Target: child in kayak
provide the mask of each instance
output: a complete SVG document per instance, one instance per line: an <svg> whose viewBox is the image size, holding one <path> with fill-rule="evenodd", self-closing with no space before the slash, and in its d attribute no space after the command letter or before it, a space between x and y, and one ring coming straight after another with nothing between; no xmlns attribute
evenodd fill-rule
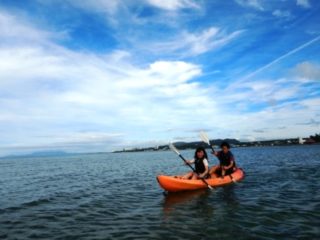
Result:
<svg viewBox="0 0 320 240"><path fill-rule="evenodd" d="M233 173L236 169L236 165L234 157L231 151L230 150L230 146L228 142L222 142L220 146L221 150L221 151L211 153L214 155L219 159L220 164L212 167L209 172L212 178L219 177L219 176L223 178L225 175L229 175Z"/></svg>
<svg viewBox="0 0 320 240"><path fill-rule="evenodd" d="M202 147L198 147L195 152L194 157L195 158L191 160L187 160L187 163L190 164L195 164L195 167L196 173L194 172L190 172L183 176L182 175L182 179L193 179L191 180L202 178L206 178L210 175L208 175L209 171L208 160L207 154L204 148Z"/></svg>

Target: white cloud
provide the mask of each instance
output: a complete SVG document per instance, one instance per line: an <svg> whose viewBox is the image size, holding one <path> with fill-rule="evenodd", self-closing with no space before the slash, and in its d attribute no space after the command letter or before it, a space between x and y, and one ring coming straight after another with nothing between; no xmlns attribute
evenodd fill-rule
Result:
<svg viewBox="0 0 320 240"><path fill-rule="evenodd" d="M120 0L84 0L80 1L68 0L65 1L63 0L59 3L64 5L66 1L67 2L73 6L85 10L109 14L110 15L114 15L119 9L122 5L122 1ZM37 0L39 1L43 4L57 4L57 0Z"/></svg>
<svg viewBox="0 0 320 240"><path fill-rule="evenodd" d="M233 116L225 115L226 118L231 126L234 124L237 125L238 135L238 139L244 138L244 135L248 135L245 138L260 139L291 138L292 137L306 136L308 133L311 134L318 131L317 125L310 125L306 126L300 125L297 123L309 122L311 117L320 111L320 106L319 104L320 98L318 97L313 99L298 101L293 101L281 104L276 107L273 106L257 111L239 114L234 110ZM264 129L262 133L256 133L255 128ZM235 133L233 136L237 136Z"/></svg>
<svg viewBox="0 0 320 240"><path fill-rule="evenodd" d="M281 10L277 9L273 11L272 14L277 17L282 18L290 18L291 16L291 15L290 11L285 10Z"/></svg>
<svg viewBox="0 0 320 240"><path fill-rule="evenodd" d="M259 73L264 71L277 63L290 56L306 48L311 45L320 40L320 36L318 36L295 48L290 51L279 57L267 64L248 74L241 79L244 81L247 79L251 79L249 78L253 77Z"/></svg>
<svg viewBox="0 0 320 240"><path fill-rule="evenodd" d="M178 135L190 139L190 135L181 134L181 129L215 129L216 137L242 137L243 132L266 138L276 136L276 129L258 133L253 131L252 126L266 127L281 126L286 122L291 126L298 122L306 122L311 118L304 115L320 110L314 101L300 103L304 110L295 109L294 106L277 104L266 109L248 113L246 108L237 109L237 104L245 105L263 102L285 100L297 94L300 85L283 88L290 82L286 79L242 82L227 89L228 94L221 94L221 89L210 88L210 91L199 83L191 81L202 73L201 66L181 61L156 61L145 67L134 66L130 62L130 53L118 51L108 55L100 56L78 53L58 47L44 49L33 47L12 46L0 49L0 57L8 60L0 63L0 78L9 80L0 83L1 98L0 105L2 110L0 115L1 131L3 135L2 146L20 146L27 143L33 146L41 145L55 147L67 146L74 150L84 149L86 151L100 148L105 144L112 146L110 150L124 146L133 142L145 144L150 138L150 134L159 141L168 141ZM305 75L310 75L314 71L309 71L310 65L304 64L302 68L307 69ZM283 131L281 137L290 137L290 133ZM313 131L312 126L308 126L309 131ZM168 132L168 128L177 130ZM236 128L238 133L233 132Z"/></svg>
<svg viewBox="0 0 320 240"><path fill-rule="evenodd" d="M310 8L311 6L309 2L309 0L297 0L297 5L302 7L303 8Z"/></svg>
<svg viewBox="0 0 320 240"><path fill-rule="evenodd" d="M199 33L183 32L170 41L163 41L160 43L155 43L149 48L159 52L160 53L174 54L185 57L192 56L196 56L218 48L223 46L227 44L233 40L240 35L243 31L241 30L233 32L229 34L225 34L221 29L214 27L206 29Z"/></svg>
<svg viewBox="0 0 320 240"><path fill-rule="evenodd" d="M155 140L165 142L177 137L191 139L191 130L206 129L214 129L214 137L240 137L246 133L255 134L254 129L258 126L262 128L281 127L284 122L291 126L298 122L307 122L312 114L319 111L319 98L315 97L311 100L286 104L282 103L300 93L301 85L298 81L292 82L287 79L245 80L234 81L231 85L226 84L226 89L220 89L197 81L197 77L202 76L203 66L185 61L165 60L155 60L141 66L135 63L134 55L127 51L116 50L104 55L70 50L51 41L61 34L38 29L11 14L0 13L0 33L1 37L0 58L6 60L0 61L0 129L2 136L0 142L1 146L14 147L26 145L33 146L61 147L65 145L72 149L87 151L96 150L104 146L109 146L108 151L134 142L137 144ZM226 34L219 28L212 27L197 33L184 32L172 40L158 45L157 51L171 51L189 56L196 56L225 45L238 36L240 31ZM306 62L296 66L301 77L313 79L319 75L317 65ZM279 58L257 71L261 71L318 40L318 37ZM277 136L276 129L259 133L259 138ZM254 105L269 103L268 108L250 109ZM283 131L283 138L293 133ZM313 131L315 126L308 126L307 130ZM301 133L304 126L299 126Z"/></svg>
<svg viewBox="0 0 320 240"><path fill-rule="evenodd" d="M98 139L84 134L79 137L79 131L88 131L92 128L100 129L95 134L99 133L112 134L114 130L117 133L125 133L140 129L160 129L164 126L186 125L190 120L189 115L197 101L206 100L202 95L202 91L199 85L188 82L194 77L200 74L201 70L198 66L184 62L177 62L161 61L152 63L147 69L131 65L125 61L113 62L112 56L103 58L81 54L75 54L67 50L57 53L55 49L40 51L38 49L25 53L25 49L16 47L11 49L0 49L0 57L9 60L4 64L0 63L0 78L6 81L1 81L0 86L2 98L0 104L2 111L0 115L1 130L7 141L14 135L12 129L24 128L24 137L20 136L18 143L26 141L35 145L42 143L47 144L52 140L56 144L57 137L51 137L61 131L61 139L66 139L66 143L70 141L65 136L66 132L84 142L87 136L91 143ZM47 132L48 137L47 142L36 136ZM147 132L143 131L134 137L142 139L146 137ZM27 59L27 64L22 63Z"/></svg>
<svg viewBox="0 0 320 240"><path fill-rule="evenodd" d="M274 79L264 80L262 79L258 80L236 81L229 85L226 91L234 93L223 98L223 101L228 104L236 102L238 103L234 107L240 110L247 110L246 106L251 107L254 105L264 104L268 104L269 106L276 107L277 103L300 95L300 83L298 83L293 80L286 79L285 79L272 80Z"/></svg>
<svg viewBox="0 0 320 240"><path fill-rule="evenodd" d="M173 11L185 8L192 8L199 9L199 5L195 1L189 0L146 0L150 5L166 10Z"/></svg>
<svg viewBox="0 0 320 240"><path fill-rule="evenodd" d="M313 63L305 61L296 65L294 69L292 71L294 75L306 80L320 81L320 65L318 64Z"/></svg>
<svg viewBox="0 0 320 240"><path fill-rule="evenodd" d="M27 43L37 45L35 44L41 43L43 44L48 42L49 39L59 39L66 38L67 34L64 32L59 32L53 33L43 30L34 28L32 25L27 23L21 24L18 23L19 21L18 17L6 13L0 10L0 36L2 44L6 43L15 44Z"/></svg>
<svg viewBox="0 0 320 240"><path fill-rule="evenodd" d="M3 38L10 38L14 35L20 37L20 43L8 43L0 47L0 58L7 61L0 61L0 106L2 110L0 116L2 137L2 144L7 146L28 144L33 146L41 144L48 146L50 142L54 145L73 142L79 145L79 142L88 142L92 144L103 141L110 142L113 137L119 139L118 134L129 136L126 141L130 141L130 136L143 141L148 137L148 131L161 130L163 126L175 128L179 126L184 127L192 122L191 112L197 113L201 110L194 110L195 105L206 107L209 101L200 85L189 81L195 77L201 75L201 67L196 65L181 61L155 61L145 68L130 64L130 54L123 51L116 51L111 54L100 56L92 54L71 51L54 44L48 44L47 33L39 34L37 38L46 41L38 41L38 45L23 44L24 35L18 36L19 31ZM24 28L24 24L17 21L10 21L13 30ZM137 134L129 134L137 129L148 129ZM215 110L205 109L208 114L213 114ZM48 137L39 137L41 134Z"/></svg>
<svg viewBox="0 0 320 240"><path fill-rule="evenodd" d="M264 9L261 2L258 0L235 0L238 4L244 7L249 7L253 8L257 10L263 11Z"/></svg>

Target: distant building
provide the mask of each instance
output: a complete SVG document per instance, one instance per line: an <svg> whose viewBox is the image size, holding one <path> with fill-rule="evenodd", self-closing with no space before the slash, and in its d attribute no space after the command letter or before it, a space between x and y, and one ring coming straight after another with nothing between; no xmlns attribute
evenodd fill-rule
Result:
<svg viewBox="0 0 320 240"><path fill-rule="evenodd" d="M305 140L303 138L299 137L299 144L304 144Z"/></svg>
<svg viewBox="0 0 320 240"><path fill-rule="evenodd" d="M313 144L317 142L313 139L311 138L301 138L300 136L299 140L299 144Z"/></svg>
<svg viewBox="0 0 320 240"><path fill-rule="evenodd" d="M305 144L313 144L317 142L313 139L309 138L307 138L304 143Z"/></svg>

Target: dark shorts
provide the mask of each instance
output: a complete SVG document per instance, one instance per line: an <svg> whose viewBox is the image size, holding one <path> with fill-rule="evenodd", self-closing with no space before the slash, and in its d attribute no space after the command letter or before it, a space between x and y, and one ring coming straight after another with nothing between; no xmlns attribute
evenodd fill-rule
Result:
<svg viewBox="0 0 320 240"><path fill-rule="evenodd" d="M225 175L229 175L233 173L235 171L233 170L235 169L231 168L225 171ZM222 169L219 167L215 172L215 174L219 175L217 176L222 176Z"/></svg>

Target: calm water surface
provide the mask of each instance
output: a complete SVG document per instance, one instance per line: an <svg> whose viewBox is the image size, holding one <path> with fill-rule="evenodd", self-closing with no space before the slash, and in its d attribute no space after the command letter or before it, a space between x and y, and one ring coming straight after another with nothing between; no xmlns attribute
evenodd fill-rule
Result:
<svg viewBox="0 0 320 240"><path fill-rule="evenodd" d="M246 172L246 178L240 183L211 191L207 190L165 195L156 182L156 176L161 173L176 174L189 170L173 152L130 153L108 154L92 154L63 157L0 159L0 239L236 239L320 239L320 145L309 146L246 148L233 149L237 162ZM185 158L191 158L194 151L183 151ZM218 160L211 158L210 163L215 164Z"/></svg>

